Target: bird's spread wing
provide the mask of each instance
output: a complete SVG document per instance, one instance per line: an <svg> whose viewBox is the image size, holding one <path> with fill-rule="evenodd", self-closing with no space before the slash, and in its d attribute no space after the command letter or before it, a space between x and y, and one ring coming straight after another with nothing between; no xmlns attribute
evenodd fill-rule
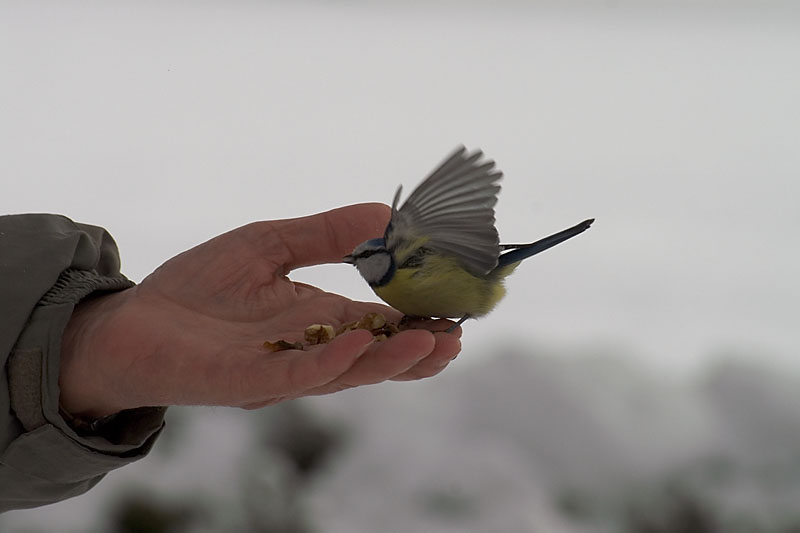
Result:
<svg viewBox="0 0 800 533"><path fill-rule="evenodd" d="M387 228L385 237L388 249L404 248L409 243L424 241L425 248L456 257L468 271L476 275L485 275L497 265L500 250L498 234L495 225L494 207L500 187L497 182L502 176L491 160L481 161L483 153L479 150L471 154L462 146L455 151L418 186L398 210L397 206L402 188L398 189L393 202L391 222Z"/></svg>

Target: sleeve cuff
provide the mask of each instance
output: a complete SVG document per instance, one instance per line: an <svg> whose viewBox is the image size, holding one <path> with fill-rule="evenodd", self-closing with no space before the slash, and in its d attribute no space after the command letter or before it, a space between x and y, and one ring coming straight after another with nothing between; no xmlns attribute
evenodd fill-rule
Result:
<svg viewBox="0 0 800 533"><path fill-rule="evenodd" d="M98 292L122 290L134 286L132 282L123 277L106 277L95 272L69 269L62 273L53 288L41 298L8 361L9 383L12 409L26 432L14 441L3 456L2 462L10 466L21 445L29 457L38 456L38 460L25 462L27 473L36 477L58 481L66 476L73 480L77 478L87 480L147 455L163 426L166 407L151 407L122 411L93 431L75 430L60 413L58 383L61 340L65 328L77 303L87 296Z"/></svg>

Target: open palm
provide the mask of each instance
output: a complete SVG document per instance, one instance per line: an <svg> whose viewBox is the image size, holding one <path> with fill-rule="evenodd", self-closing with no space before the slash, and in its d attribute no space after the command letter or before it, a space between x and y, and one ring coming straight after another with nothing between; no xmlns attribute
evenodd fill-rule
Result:
<svg viewBox="0 0 800 533"><path fill-rule="evenodd" d="M264 340L302 341L305 328L312 323L340 324L353 321L370 312L379 312L396 321L402 314L381 304L358 302L289 279L286 275L297 267L340 261L357 243L381 234L389 218L389 208L381 204L361 204L303 218L250 224L215 238L169 260L136 287L89 304L78 324L94 321L83 346L96 374L93 382L105 384L104 398L114 398L94 414L147 405L198 404L254 408L301 396L322 394L390 379L420 379L440 372L461 348L458 335L443 333L450 321L426 322L426 330L407 330L379 343L366 330L354 330L339 336L328 344L271 353L262 347ZM71 408L86 411L85 406L76 405Z"/></svg>

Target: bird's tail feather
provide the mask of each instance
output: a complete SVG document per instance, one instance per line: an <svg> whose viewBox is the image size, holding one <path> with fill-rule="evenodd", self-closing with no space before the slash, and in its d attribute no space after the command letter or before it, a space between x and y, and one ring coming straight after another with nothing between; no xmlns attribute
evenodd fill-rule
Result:
<svg viewBox="0 0 800 533"><path fill-rule="evenodd" d="M502 254L499 258L497 269L502 268L514 263L518 262L544 251L581 233L590 227L595 219L588 219L574 226L542 239L533 243L520 245L512 244L500 245L505 250L512 250Z"/></svg>

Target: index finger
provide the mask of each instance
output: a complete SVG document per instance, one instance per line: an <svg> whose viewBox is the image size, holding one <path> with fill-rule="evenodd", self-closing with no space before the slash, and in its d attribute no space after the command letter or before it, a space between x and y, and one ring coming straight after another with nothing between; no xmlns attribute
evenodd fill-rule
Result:
<svg viewBox="0 0 800 533"><path fill-rule="evenodd" d="M326 263L341 262L342 258L351 252L356 245L366 240L382 236L389 221L391 210L387 205L376 203L367 203L348 206L305 217L256 223L263 232L262 246L266 254L284 267L284 273L300 267Z"/></svg>

